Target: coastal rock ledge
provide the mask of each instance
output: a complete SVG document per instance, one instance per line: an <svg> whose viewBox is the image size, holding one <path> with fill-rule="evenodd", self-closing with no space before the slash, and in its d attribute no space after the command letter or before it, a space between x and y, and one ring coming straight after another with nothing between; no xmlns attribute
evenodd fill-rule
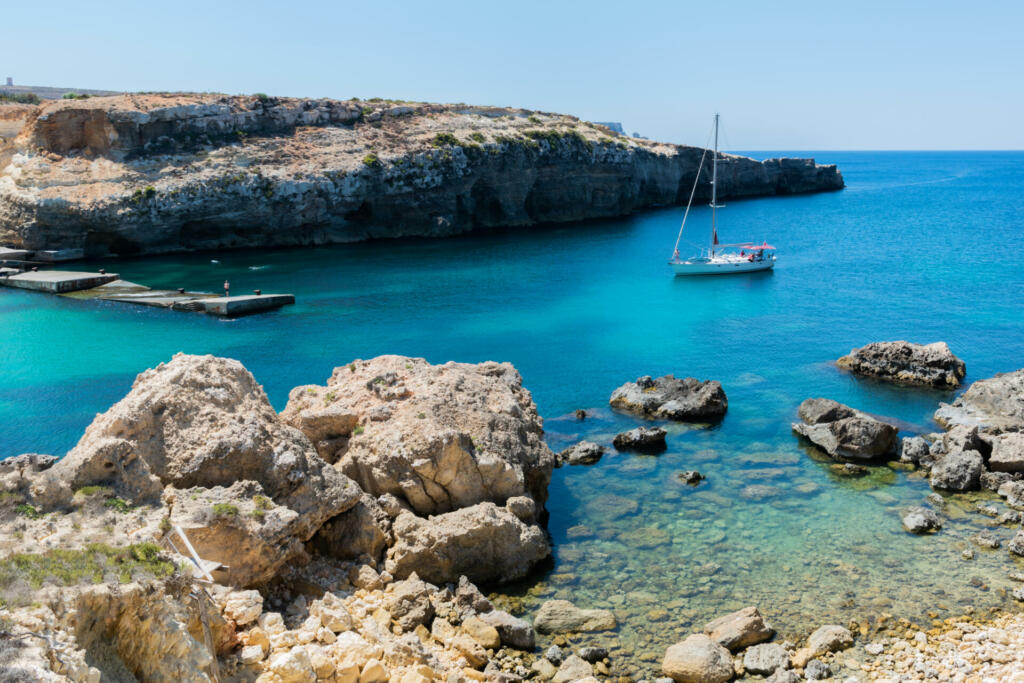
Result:
<svg viewBox="0 0 1024 683"><path fill-rule="evenodd" d="M928 386L936 388L957 388L967 373L964 362L954 355L945 342L936 342L924 345L900 341L871 343L863 347L854 349L849 354L838 359L837 365L856 374L868 376L895 383Z"/></svg>
<svg viewBox="0 0 1024 683"><path fill-rule="evenodd" d="M372 100L326 100L165 92L49 102L23 112L20 131L12 144L0 143L0 243L27 249L83 249L87 256L124 255L218 248L323 244L406 236L443 236L478 230L621 216L646 207L685 203L699 167L703 149L632 138L572 116L510 108ZM834 165L817 165L813 159L753 159L724 153L718 165L719 199L841 190L844 180ZM706 200L710 184L700 184L697 200Z"/></svg>

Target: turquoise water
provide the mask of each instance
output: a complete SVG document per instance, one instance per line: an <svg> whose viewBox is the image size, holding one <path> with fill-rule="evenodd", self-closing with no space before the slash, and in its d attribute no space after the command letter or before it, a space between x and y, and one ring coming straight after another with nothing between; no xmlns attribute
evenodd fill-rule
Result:
<svg viewBox="0 0 1024 683"><path fill-rule="evenodd" d="M61 453L72 447L91 418L126 393L136 373L181 351L235 356L257 376L279 410L293 385L325 381L334 366L388 352L424 357L432 361L513 361L534 394L555 449L584 434L604 439L632 421L611 415L579 424L565 417L575 408L602 409L614 387L639 375L673 373L721 380L730 398L729 415L711 431L679 431L662 457L610 456L595 467L559 469L551 486L550 527L558 550L554 570L530 595L571 594L584 603L609 602L607 580L625 581L638 603L674 604L671 621L648 623L611 601L633 621L623 633L656 650L662 640L728 606L763 598L781 626L795 631L824 612L854 618L858 608L889 599L892 613L1004 603L1006 551L982 552L968 565L959 557L976 515L954 522L941 533L955 544L903 535L895 511L929 492L920 478L883 468L860 482L837 479L798 444L787 427L801 399L823 395L903 421L907 430L931 430L934 406L953 395L855 380L830 363L853 347L879 339L944 340L967 363L968 381L1024 366L1024 153L817 153L819 161L839 164L849 188L837 193L731 202L721 216L723 241L766 238L780 250L776 272L723 278L673 278L667 264L682 210L661 208L622 219L439 240L404 240L300 250L231 252L105 262L125 278L153 286L219 290L226 277L236 292L255 288L296 293L298 304L276 313L228 321L187 314L0 290L0 320L5 331L0 359L0 457L27 451ZM615 534L652 526L668 532L668 543L640 549ZM694 490L675 485L673 472L694 467L707 473L710 482ZM640 502L639 510L623 516L619 505L591 505L605 491ZM752 502L737 493L752 482L772 484L780 495ZM590 526L593 536L568 538L570 526ZM690 213L695 229L706 224L706 208ZM977 574L990 591L968 584Z"/></svg>

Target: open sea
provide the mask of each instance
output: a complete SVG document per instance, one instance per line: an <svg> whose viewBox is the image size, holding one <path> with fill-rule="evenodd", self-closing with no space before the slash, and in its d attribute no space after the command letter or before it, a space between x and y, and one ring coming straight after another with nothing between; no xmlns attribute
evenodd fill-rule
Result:
<svg viewBox="0 0 1024 683"><path fill-rule="evenodd" d="M581 606L614 608L622 624L613 644L639 668L652 667L669 643L728 610L756 603L783 635L796 637L823 623L871 622L884 613L926 625L933 619L1012 604L1009 553L978 548L969 537L987 527L1006 543L1014 531L972 511L977 500L998 501L990 493L949 499L946 525L936 537L916 537L902 531L898 511L931 493L921 475L881 465L861 479L840 478L789 430L800 401L822 395L899 421L907 434L937 431L931 413L954 393L896 387L848 376L833 361L856 346L880 340L944 341L966 362L969 382L1024 366L1024 152L817 152L818 162L839 164L848 188L835 193L733 201L719 214L722 241L769 240L780 254L775 272L707 278L674 278L667 264L682 215L681 207L648 210L631 217L434 240L409 239L307 249L190 254L93 263L147 286L217 291L227 278L235 291L293 292L298 304L274 313L228 321L197 315L0 289L0 458L24 452L65 453L93 418L127 393L136 374L182 351L236 357L256 376L280 411L292 386L324 382L335 366L385 353L426 357L430 362L508 360L518 368L545 418L549 443L556 451L583 437L604 443L637 421L606 410L612 389L643 374L720 379L730 400L728 416L712 429L670 425L669 450L658 457L608 453L598 465L555 470L548 505L555 560L531 581L504 589L511 604L530 613L542 599L565 596ZM705 244L709 208L694 208L683 243ZM697 468L709 479L694 489L678 482L675 473ZM578 407L595 415L580 423L571 414Z"/></svg>

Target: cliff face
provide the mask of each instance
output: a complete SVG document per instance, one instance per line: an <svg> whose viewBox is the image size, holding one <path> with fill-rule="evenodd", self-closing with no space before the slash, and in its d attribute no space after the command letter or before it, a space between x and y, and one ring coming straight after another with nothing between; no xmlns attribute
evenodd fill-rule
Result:
<svg viewBox="0 0 1024 683"><path fill-rule="evenodd" d="M148 253L219 247L318 244L386 237L451 235L471 230L624 215L643 207L686 202L703 150L630 138L573 117L514 109L414 103L343 101L201 95L134 95L54 102L40 106L23 126L8 164L0 173L0 242L35 249L84 248L89 255ZM737 197L822 191L843 188L843 178L834 165L822 166L809 159L772 159L762 162L726 154L719 167L720 197ZM705 199L710 186L702 182L697 197Z"/></svg>

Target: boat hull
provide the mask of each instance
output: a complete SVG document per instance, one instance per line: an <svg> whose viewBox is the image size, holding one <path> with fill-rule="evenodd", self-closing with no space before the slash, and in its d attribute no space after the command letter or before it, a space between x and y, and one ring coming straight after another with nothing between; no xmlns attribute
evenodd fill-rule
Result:
<svg viewBox="0 0 1024 683"><path fill-rule="evenodd" d="M771 270L775 264L775 259L766 259L762 261L748 261L744 259L737 259L722 262L708 261L676 261L670 262L675 275L720 275L745 273L758 271Z"/></svg>

